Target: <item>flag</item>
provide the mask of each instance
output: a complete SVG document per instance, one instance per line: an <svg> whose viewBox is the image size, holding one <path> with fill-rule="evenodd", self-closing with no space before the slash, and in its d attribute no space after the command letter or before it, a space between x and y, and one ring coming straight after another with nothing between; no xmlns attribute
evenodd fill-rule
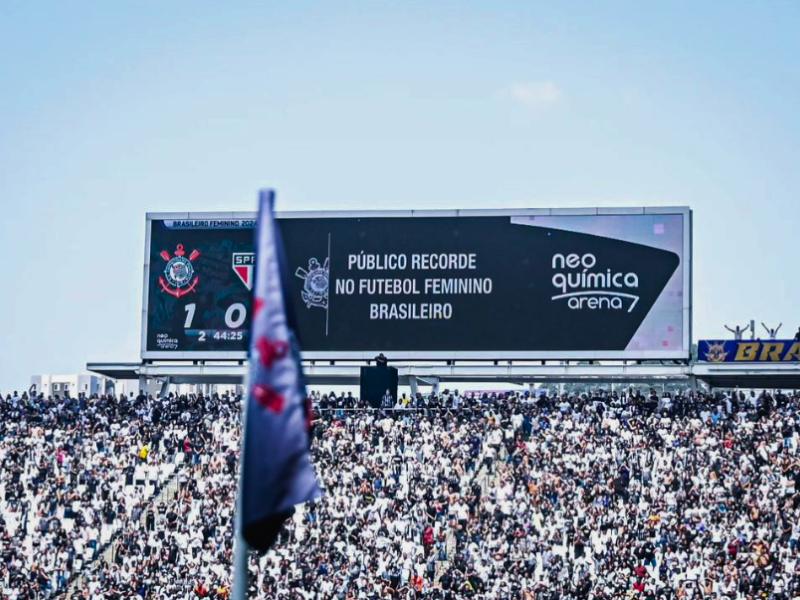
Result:
<svg viewBox="0 0 800 600"><path fill-rule="evenodd" d="M294 505L318 498L320 492L309 455L310 417L291 305L286 296L288 290L282 244L273 211L274 192L267 190L260 193L258 222L256 232L256 259L252 324L250 343L248 388L244 432L240 497L242 535L250 547L264 551L271 546L286 519L294 513Z"/></svg>

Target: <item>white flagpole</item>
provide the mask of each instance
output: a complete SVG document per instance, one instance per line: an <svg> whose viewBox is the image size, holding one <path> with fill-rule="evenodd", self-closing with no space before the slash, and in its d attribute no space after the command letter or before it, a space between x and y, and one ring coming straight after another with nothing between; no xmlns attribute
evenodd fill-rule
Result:
<svg viewBox="0 0 800 600"><path fill-rule="evenodd" d="M248 351L247 369L243 381L243 387L244 391L241 410L241 439L239 459L239 477L234 525L235 529L234 533L233 580L233 586L231 600L246 600L248 591L249 549L242 532L243 528L242 517L243 509L244 455L246 446L247 414L250 400L249 395L250 361L252 357ZM269 190L259 192L259 215L257 227L261 227L263 202L261 200L262 194L267 193L273 196L270 206L271 211L274 201L274 192ZM256 231L256 239L260 239L260 229ZM254 276L257 271L258 266L257 261L254 270ZM253 342L249 339L248 344Z"/></svg>
<svg viewBox="0 0 800 600"><path fill-rule="evenodd" d="M241 438L239 458L239 478L234 525L234 530L233 585L231 600L246 600L248 587L248 560L249 550L242 533L242 523L244 464L243 458L244 456L247 416L249 401L249 359L248 368L243 380L243 391L241 414Z"/></svg>

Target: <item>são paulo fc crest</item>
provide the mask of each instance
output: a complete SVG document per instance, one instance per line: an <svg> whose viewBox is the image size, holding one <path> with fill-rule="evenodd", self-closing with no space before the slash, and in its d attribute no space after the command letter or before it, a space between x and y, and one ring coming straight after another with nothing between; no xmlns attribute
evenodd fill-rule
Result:
<svg viewBox="0 0 800 600"><path fill-rule="evenodd" d="M324 264L321 265L315 257L308 260L308 271L299 266L294 273L297 277L304 280L304 285L300 295L308 308L314 306L327 309L328 305L329 275L329 258L325 259Z"/></svg>
<svg viewBox="0 0 800 600"><path fill-rule="evenodd" d="M159 276L159 283L163 291L177 298L184 296L194 291L199 281L199 277L195 272L193 262L200 256L200 252L196 249L191 252L187 259L183 244L178 244L173 257L167 250L162 250L160 255L166 263L162 276Z"/></svg>
<svg viewBox="0 0 800 600"><path fill-rule="evenodd" d="M251 252L234 252L232 255L232 269L247 288L248 290L252 290L253 282L253 277L255 261L255 254Z"/></svg>

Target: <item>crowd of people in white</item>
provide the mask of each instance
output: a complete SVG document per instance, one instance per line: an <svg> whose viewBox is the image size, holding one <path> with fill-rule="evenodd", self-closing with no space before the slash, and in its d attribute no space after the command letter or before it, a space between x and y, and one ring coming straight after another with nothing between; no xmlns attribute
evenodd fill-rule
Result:
<svg viewBox="0 0 800 600"><path fill-rule="evenodd" d="M312 458L325 495L317 502L300 507L268 554L251 556L251 597L275 599L494 598L502 599L721 598L800 598L800 394L762 393L659 395L627 390L621 393L462 395L455 393L397 400L392 410L368 407L351 396L316 395ZM239 435L239 399L226 395L153 398L48 398L14 394L0 399L0 597L16 600L60 597L96 599L229 598Z"/></svg>

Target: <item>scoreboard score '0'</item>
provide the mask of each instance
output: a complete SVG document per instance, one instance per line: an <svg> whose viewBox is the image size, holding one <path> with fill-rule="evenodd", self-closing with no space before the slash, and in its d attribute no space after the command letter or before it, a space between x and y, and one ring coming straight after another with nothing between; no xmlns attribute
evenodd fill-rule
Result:
<svg viewBox="0 0 800 600"><path fill-rule="evenodd" d="M686 359L689 355L691 312L691 211L684 207L562 210L382 211L277 214L288 267L285 295L297 317L300 342L305 359L364 359L382 351L399 359ZM142 359L244 359L249 345L250 310L256 263L254 248L256 217L250 213L173 213L147 215L142 340Z"/></svg>

